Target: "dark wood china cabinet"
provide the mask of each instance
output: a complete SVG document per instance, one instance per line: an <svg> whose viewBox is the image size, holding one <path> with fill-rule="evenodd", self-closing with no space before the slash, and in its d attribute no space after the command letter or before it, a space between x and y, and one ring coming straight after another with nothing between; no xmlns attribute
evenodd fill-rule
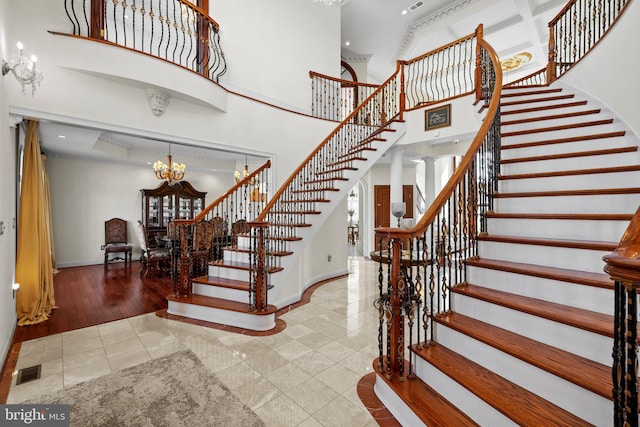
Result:
<svg viewBox="0 0 640 427"><path fill-rule="evenodd" d="M197 191L188 181L177 181L170 186L165 180L160 186L154 189L141 189L142 197L142 220L147 231L148 236L153 239L157 236L163 236L167 234L168 223L175 219L192 219L200 213L205 208L205 198L206 192Z"/></svg>

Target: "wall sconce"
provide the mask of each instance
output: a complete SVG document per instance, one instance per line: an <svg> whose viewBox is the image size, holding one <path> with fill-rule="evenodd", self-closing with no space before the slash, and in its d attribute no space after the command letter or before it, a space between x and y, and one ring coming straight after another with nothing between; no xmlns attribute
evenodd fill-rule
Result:
<svg viewBox="0 0 640 427"><path fill-rule="evenodd" d="M37 56L33 55L29 59L23 55L23 46L21 42L17 42L19 53L18 57L8 62L3 59L2 62L2 74L3 76L11 72L21 85L23 94L24 94L26 85L32 85L32 95L34 95L36 86L38 87L43 78L42 73L36 69Z"/></svg>
<svg viewBox="0 0 640 427"><path fill-rule="evenodd" d="M13 293L13 297L15 300L17 292L19 291L20 285L19 283L13 283L12 287Z"/></svg>

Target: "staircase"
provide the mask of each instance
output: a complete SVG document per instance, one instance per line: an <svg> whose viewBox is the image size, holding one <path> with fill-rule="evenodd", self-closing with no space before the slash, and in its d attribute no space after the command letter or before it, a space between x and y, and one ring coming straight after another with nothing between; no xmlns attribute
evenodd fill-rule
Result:
<svg viewBox="0 0 640 427"><path fill-rule="evenodd" d="M287 273L292 271L302 251L320 227L355 184L404 133L405 124L394 119L379 127L348 123L344 123L338 127L348 135L365 135L344 145L341 152L322 167L311 174L295 189L282 196L266 218L269 222L266 251L269 301L277 301L262 311L251 310L248 303L250 299L250 277L256 269L251 258L255 247L254 238L249 231L237 236L237 241L223 248L223 259L210 262L207 275L193 278L192 295L182 296L168 295L168 314L255 331L267 331L276 328L276 310L282 306L299 301L304 289L286 289Z"/></svg>
<svg viewBox="0 0 640 427"><path fill-rule="evenodd" d="M452 289L452 311L435 318L435 336L432 345L412 347L417 380L400 382L377 373L376 394L403 425L444 425L438 420L457 419L456 425L513 425L542 426L613 425L612 378L613 318L614 302L613 282L604 274L602 256L614 250L640 202L640 167L637 138L624 131L626 127L597 104L556 84L550 87L525 87L503 88L501 100L501 172L493 212L488 213L488 232L478 237L478 257L467 260L467 283Z"/></svg>

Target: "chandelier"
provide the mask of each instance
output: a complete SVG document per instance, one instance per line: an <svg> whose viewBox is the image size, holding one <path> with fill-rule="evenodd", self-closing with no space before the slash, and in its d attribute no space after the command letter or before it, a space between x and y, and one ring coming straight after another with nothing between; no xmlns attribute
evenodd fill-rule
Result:
<svg viewBox="0 0 640 427"><path fill-rule="evenodd" d="M153 168L155 172L157 178L161 180L165 180L169 185L184 178L184 174L186 166L184 163L175 163L172 161L171 150L171 146L169 143L169 153L167 157L169 161L165 164L163 161L159 160L154 163Z"/></svg>
<svg viewBox="0 0 640 427"><path fill-rule="evenodd" d="M38 86L43 78L42 73L36 69L37 56L33 55L29 58L28 58L23 55L23 46L21 42L17 42L19 53L18 57L8 62L3 59L2 62L2 74L3 76L11 72L21 85L23 94L24 94L26 85L32 85L32 95L34 95L36 86Z"/></svg>
<svg viewBox="0 0 640 427"><path fill-rule="evenodd" d="M250 175L248 167L247 157L245 154L245 163L243 171L241 172L237 170L234 172L234 176L237 184ZM252 186L256 185L257 181L254 176L254 178L252 178L248 184Z"/></svg>

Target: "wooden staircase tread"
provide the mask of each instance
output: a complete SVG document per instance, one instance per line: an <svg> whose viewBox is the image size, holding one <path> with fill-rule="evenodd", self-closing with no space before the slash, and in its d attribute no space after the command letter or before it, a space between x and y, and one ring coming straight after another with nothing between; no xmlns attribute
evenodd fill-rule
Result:
<svg viewBox="0 0 640 427"><path fill-rule="evenodd" d="M364 157L360 156L355 156L351 157L346 157L336 161L329 163L328 162L328 166L334 166L355 161L364 161L368 160Z"/></svg>
<svg viewBox="0 0 640 427"><path fill-rule="evenodd" d="M338 180L341 181L348 181L348 178L342 177L330 177L328 178L324 178L316 179L308 181L305 181L305 185L309 184L320 183Z"/></svg>
<svg viewBox="0 0 640 427"><path fill-rule="evenodd" d="M532 117L524 119L520 119L507 121L502 121L500 126L506 126L520 124L538 122L538 121L553 120L565 118L570 118L578 116L582 116L596 114L600 113L602 111L599 109L594 109L590 110L586 110L577 112L556 114L541 116Z"/></svg>
<svg viewBox="0 0 640 427"><path fill-rule="evenodd" d="M347 157L361 152L364 151L373 151L371 152L377 151L377 148L370 147L366 146L359 146L361 147L351 149L345 154L338 157L339 158ZM379 139L382 140L384 139Z"/></svg>
<svg viewBox="0 0 640 427"><path fill-rule="evenodd" d="M434 342L434 344L419 349L413 348L413 352L486 402L519 425L528 426L537 426L548 425L574 427L588 424L583 420L502 377L472 361Z"/></svg>
<svg viewBox="0 0 640 427"><path fill-rule="evenodd" d="M509 159L502 159L500 163L503 164L507 164L523 162L540 161L562 159L569 158L593 156L626 153L638 151L638 146L632 146L630 147L623 147L611 149L592 150L588 151L564 153L558 154L525 157Z"/></svg>
<svg viewBox="0 0 640 427"><path fill-rule="evenodd" d="M313 199L309 199L281 200L280 203L313 203L317 202L322 203L326 203L330 202L330 200L321 198L315 198Z"/></svg>
<svg viewBox="0 0 640 427"><path fill-rule="evenodd" d="M554 104L543 106L538 106L530 108L527 108L516 110L501 111L501 116L510 115L520 114L534 112L538 112L543 110L547 110L567 108L586 105L588 101L584 100L582 101L578 101L563 103Z"/></svg>
<svg viewBox="0 0 640 427"><path fill-rule="evenodd" d="M374 370L377 376L377 381L382 380L404 401L419 419L423 421L425 425L436 426L444 426L468 427L480 426L430 386L417 377L410 380L401 381L387 378L385 374L380 371L377 358L373 363Z"/></svg>
<svg viewBox="0 0 640 427"><path fill-rule="evenodd" d="M249 310L249 304L240 302L194 294L187 296L176 297L172 294L167 296L167 300L185 304L189 304L218 309L242 313L246 313L260 316L276 314L277 308L274 306L269 304L267 310L258 312Z"/></svg>
<svg viewBox="0 0 640 427"><path fill-rule="evenodd" d="M251 264L237 261L225 260L217 260L219 261L213 261L209 262L210 266L220 267L234 269L250 271L251 269ZM284 270L280 267L270 267L267 272L272 273L278 272Z"/></svg>
<svg viewBox="0 0 640 427"><path fill-rule="evenodd" d="M487 218L522 219L541 219L556 220L554 219L563 220L594 220L617 221L630 221L634 214L598 214L594 213L580 214L570 213L566 214L560 213L507 213L487 212Z"/></svg>
<svg viewBox="0 0 640 427"><path fill-rule="evenodd" d="M568 196L580 196L603 195L630 194L635 194L640 193L640 187L632 187L628 188L614 188L592 189L561 190L526 192L515 192L495 193L494 198L509 198L532 197L552 197L559 196L563 197Z"/></svg>
<svg viewBox="0 0 640 427"><path fill-rule="evenodd" d="M630 165L626 166L620 166L600 168L566 170L520 174L506 175L499 175L498 180L521 179L544 178L551 177L585 175L596 174L615 173L640 171L640 165Z"/></svg>
<svg viewBox="0 0 640 427"><path fill-rule="evenodd" d="M603 397L612 400L612 385L611 367L518 334L507 330L458 313L453 313L434 319L439 323L460 332L529 364L541 369ZM575 374L580 371L580 375Z"/></svg>
<svg viewBox="0 0 640 427"><path fill-rule="evenodd" d="M614 328L614 320L613 316L578 308L506 292L469 284L464 286L452 288L452 292L525 313L567 325L607 337L613 338Z"/></svg>
<svg viewBox="0 0 640 427"><path fill-rule="evenodd" d="M536 95L552 93L557 93L562 91L562 88L549 88L536 90L526 91L521 91L521 90L516 93L505 93L504 90L506 89L510 90L514 90L517 88L511 88L503 87L503 91L501 94L501 99L504 98L523 96Z"/></svg>
<svg viewBox="0 0 640 427"><path fill-rule="evenodd" d="M517 105L544 102L554 101L558 100L571 99L576 96L572 94L564 94L566 95L561 95L535 98L531 99L526 99L514 101L501 102L500 104L501 108Z"/></svg>
<svg viewBox="0 0 640 427"><path fill-rule="evenodd" d="M266 254L270 256L288 256L293 254L293 252L289 251L275 251L271 250L266 252ZM248 248L238 247L226 247L223 249L230 251L244 253L249 253L252 251Z"/></svg>
<svg viewBox="0 0 640 427"><path fill-rule="evenodd" d="M244 281L221 277L213 276L201 276L192 279L192 281L199 284L215 286L231 289L246 291L248 292L250 284L248 281Z"/></svg>
<svg viewBox="0 0 640 427"><path fill-rule="evenodd" d="M501 150L505 150L514 149L534 147L548 145L565 143L586 141L591 140L611 138L624 136L627 133L624 131L614 131L616 132L611 132L578 136L563 138L553 139L538 141L510 144L501 146Z"/></svg>
<svg viewBox="0 0 640 427"><path fill-rule="evenodd" d="M542 246L581 249L604 251L614 251L619 243L617 242L609 242L585 240L558 239L552 238L529 237L517 236L511 236L487 234L478 236L478 241L486 241L506 243L523 244Z"/></svg>
<svg viewBox="0 0 640 427"><path fill-rule="evenodd" d="M321 211L312 210L298 211L279 211L273 210L269 212L269 214L278 215L318 215L322 213Z"/></svg>
<svg viewBox="0 0 640 427"><path fill-rule="evenodd" d="M354 171L358 170L358 168L352 167L341 167L339 168L327 169L327 170L316 172L319 175L321 175L333 173L345 171L349 170Z"/></svg>
<svg viewBox="0 0 640 427"><path fill-rule="evenodd" d="M302 239L302 237L294 236L286 236L282 237L276 236L270 236L269 238L270 240L283 241L301 241Z"/></svg>
<svg viewBox="0 0 640 427"><path fill-rule="evenodd" d="M504 138L513 136L526 135L536 133L552 132L587 127L604 125L613 123L613 119L605 119L599 120L589 121L577 123L573 123L562 125L542 127L530 129L521 130L509 132L502 132L500 137Z"/></svg>
<svg viewBox="0 0 640 427"><path fill-rule="evenodd" d="M301 228L310 227L312 226L312 224L306 223L286 223L270 222L271 227L272 226L281 227L297 227Z"/></svg>
<svg viewBox="0 0 640 427"><path fill-rule="evenodd" d="M333 191L341 191L337 188L333 187L322 187L318 188L309 188L291 191L292 194L303 194L316 192Z"/></svg>
<svg viewBox="0 0 640 427"><path fill-rule="evenodd" d="M614 290L614 283L607 274L582 271L570 269L507 261L483 258L469 259L465 261L468 266L503 271L523 275L555 280L582 285Z"/></svg>

